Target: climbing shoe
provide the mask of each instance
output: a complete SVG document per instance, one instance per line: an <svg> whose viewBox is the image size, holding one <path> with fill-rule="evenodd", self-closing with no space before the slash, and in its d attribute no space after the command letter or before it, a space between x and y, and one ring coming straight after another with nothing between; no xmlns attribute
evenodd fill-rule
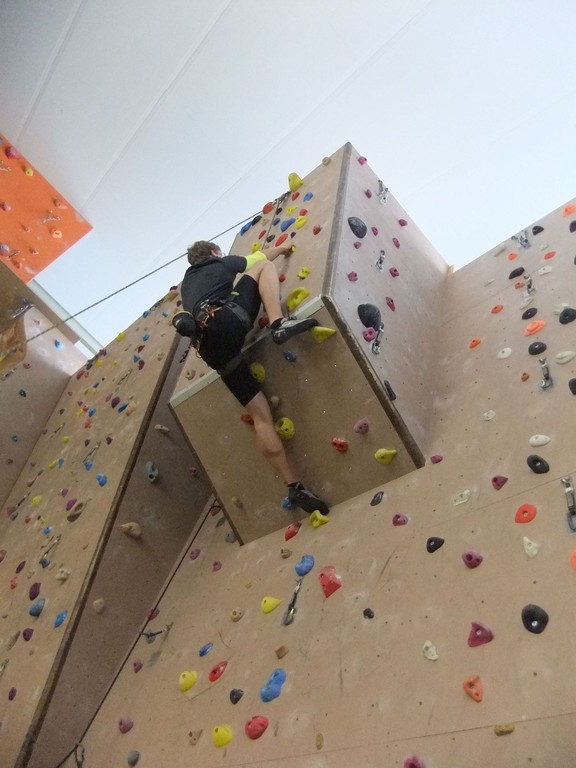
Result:
<svg viewBox="0 0 576 768"><path fill-rule="evenodd" d="M312 492L304 488L290 487L289 488L288 498L291 504L300 508L307 513L311 513L317 510L322 514L325 515L329 514L329 507Z"/></svg>
<svg viewBox="0 0 576 768"><path fill-rule="evenodd" d="M279 326L271 329L272 340L277 344L283 344L291 338L318 325L318 321L313 318L299 320L297 319L290 318L286 319L282 319Z"/></svg>

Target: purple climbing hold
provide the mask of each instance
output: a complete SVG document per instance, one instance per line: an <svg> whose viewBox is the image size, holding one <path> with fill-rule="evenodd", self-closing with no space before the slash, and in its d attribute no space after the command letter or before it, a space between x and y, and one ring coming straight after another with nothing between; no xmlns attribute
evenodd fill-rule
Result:
<svg viewBox="0 0 576 768"><path fill-rule="evenodd" d="M480 553L473 551L467 551L462 554L462 559L464 563L469 569L473 569L477 567L482 563L483 559L482 555Z"/></svg>
<svg viewBox="0 0 576 768"><path fill-rule="evenodd" d="M468 645L471 647L476 647L488 643L493 640L494 636L490 628L483 624L478 622L472 622L471 628L468 639Z"/></svg>
<svg viewBox="0 0 576 768"><path fill-rule="evenodd" d="M495 490L499 490L507 483L508 479L507 477L498 475L492 478L492 484Z"/></svg>
<svg viewBox="0 0 576 768"><path fill-rule="evenodd" d="M214 561L212 565L212 571L214 572L219 571L222 567L222 563L219 561Z"/></svg>
<svg viewBox="0 0 576 768"><path fill-rule="evenodd" d="M15 698L17 693L17 689L13 687L9 690L8 697L8 698L11 702Z"/></svg>
<svg viewBox="0 0 576 768"><path fill-rule="evenodd" d="M120 402L120 398L116 396L111 401L111 406L112 408L116 408Z"/></svg>
<svg viewBox="0 0 576 768"><path fill-rule="evenodd" d="M76 505L78 499L74 498L70 500L69 500L66 505L66 509L67 511L71 511L74 506Z"/></svg>
<svg viewBox="0 0 576 768"><path fill-rule="evenodd" d="M389 270L389 274L390 273L392 277L397 277L399 276L399 272L397 268L393 267L392 266Z"/></svg>
<svg viewBox="0 0 576 768"><path fill-rule="evenodd" d="M136 659L133 663L133 669L134 673L137 673L142 669L143 665L142 661Z"/></svg>
<svg viewBox="0 0 576 768"><path fill-rule="evenodd" d="M32 601L36 599L39 596L41 587L41 583L33 583L30 588L29 591L29 599Z"/></svg>
<svg viewBox="0 0 576 768"><path fill-rule="evenodd" d="M197 559L200 554L201 550L197 548L193 548L190 552L189 556L191 560L193 560Z"/></svg>
<svg viewBox="0 0 576 768"><path fill-rule="evenodd" d="M366 434L369 430L369 423L366 418L362 418L354 424L353 429L356 433L362 434Z"/></svg>
<svg viewBox="0 0 576 768"><path fill-rule="evenodd" d="M18 566L17 565L16 572L17 574L21 572L25 566L26 565L26 561L21 561Z"/></svg>
<svg viewBox="0 0 576 768"><path fill-rule="evenodd" d="M415 755L408 755L404 760L403 764L403 768L426 768L425 764L422 759Z"/></svg>
<svg viewBox="0 0 576 768"><path fill-rule="evenodd" d="M398 513L393 516L392 520L392 524L397 527L400 526L406 525L408 522L408 518L407 516L403 514Z"/></svg>
<svg viewBox="0 0 576 768"><path fill-rule="evenodd" d="M132 729L134 722L129 718L122 717L119 721L118 726L121 733L124 734L128 733Z"/></svg>
<svg viewBox="0 0 576 768"><path fill-rule="evenodd" d="M33 635L34 629L30 628L25 628L22 633L23 638L25 641L29 641Z"/></svg>

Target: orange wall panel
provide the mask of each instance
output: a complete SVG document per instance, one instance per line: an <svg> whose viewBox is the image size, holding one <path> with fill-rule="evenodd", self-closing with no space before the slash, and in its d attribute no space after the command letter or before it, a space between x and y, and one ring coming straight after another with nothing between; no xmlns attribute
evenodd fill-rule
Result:
<svg viewBox="0 0 576 768"><path fill-rule="evenodd" d="M24 283L28 282L93 228L6 138L0 133L0 258Z"/></svg>

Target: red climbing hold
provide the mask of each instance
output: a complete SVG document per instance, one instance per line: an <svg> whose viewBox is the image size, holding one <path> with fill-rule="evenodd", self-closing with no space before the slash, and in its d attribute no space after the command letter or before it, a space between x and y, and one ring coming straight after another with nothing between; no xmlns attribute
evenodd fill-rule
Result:
<svg viewBox="0 0 576 768"><path fill-rule="evenodd" d="M254 740L259 738L266 730L268 728L269 722L268 718L261 716L255 716L245 723L245 733L249 738Z"/></svg>
<svg viewBox="0 0 576 768"><path fill-rule="evenodd" d="M313 233L314 235L318 235L322 229L321 226L316 225L316 226L313 227Z"/></svg>
<svg viewBox="0 0 576 768"><path fill-rule="evenodd" d="M291 200L294 201L299 197L300 193L299 191L294 191L291 196Z"/></svg>
<svg viewBox="0 0 576 768"><path fill-rule="evenodd" d="M492 307L491 312L492 314L496 314L502 311L503 307L503 305L499 304Z"/></svg>
<svg viewBox="0 0 576 768"><path fill-rule="evenodd" d="M443 456L439 454L436 454L430 457L431 464L435 464L439 463L443 460Z"/></svg>
<svg viewBox="0 0 576 768"><path fill-rule="evenodd" d="M490 642L494 637L492 631L485 625L478 622L472 622L472 624L468 639L468 645L471 647L476 647Z"/></svg>
<svg viewBox="0 0 576 768"><path fill-rule="evenodd" d="M535 517L537 512L536 507L527 503L522 505L517 509L515 517L515 523L528 523L532 521Z"/></svg>
<svg viewBox="0 0 576 768"><path fill-rule="evenodd" d="M253 425L254 424L254 420L252 416L247 413L245 413L240 416L242 422L249 425Z"/></svg>
<svg viewBox="0 0 576 768"><path fill-rule="evenodd" d="M269 202L264 205L264 206L262 210L263 214L267 214L274 210L276 203L274 202Z"/></svg>
<svg viewBox="0 0 576 768"><path fill-rule="evenodd" d="M284 536L286 541L287 541L297 535L298 531L299 531L302 524L300 522L296 522L289 525L285 532Z"/></svg>
<svg viewBox="0 0 576 768"><path fill-rule="evenodd" d="M227 667L228 663L227 661L221 661L213 667L210 671L208 676L210 681L213 682L217 681L222 675Z"/></svg>
<svg viewBox="0 0 576 768"><path fill-rule="evenodd" d="M119 721L118 726L121 733L124 734L128 732L133 728L134 722L129 718L121 718Z"/></svg>
<svg viewBox="0 0 576 768"><path fill-rule="evenodd" d="M425 764L422 759L415 755L408 755L404 760L403 764L403 768L426 768Z"/></svg>
<svg viewBox="0 0 576 768"><path fill-rule="evenodd" d="M279 246L283 244L287 238L289 236L285 233L278 237L275 243L275 246Z"/></svg>
<svg viewBox="0 0 576 768"><path fill-rule="evenodd" d="M334 437L331 441L332 445L335 447L338 452L344 453L348 451L349 444L346 439Z"/></svg>
<svg viewBox="0 0 576 768"><path fill-rule="evenodd" d="M556 252L554 251L550 251L545 254L544 257L545 260L549 260L553 258L556 254Z"/></svg>
<svg viewBox="0 0 576 768"><path fill-rule="evenodd" d="M406 525L408 523L408 519L406 515L397 513L393 516L392 520L392 524L397 527L400 526Z"/></svg>
<svg viewBox="0 0 576 768"><path fill-rule="evenodd" d="M342 586L341 579L336 573L336 570L334 566L326 566L319 572L319 580L326 599L329 597Z"/></svg>

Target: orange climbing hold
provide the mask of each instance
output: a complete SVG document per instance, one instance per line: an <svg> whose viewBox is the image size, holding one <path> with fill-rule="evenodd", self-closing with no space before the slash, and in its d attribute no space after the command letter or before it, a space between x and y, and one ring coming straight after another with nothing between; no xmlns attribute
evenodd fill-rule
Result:
<svg viewBox="0 0 576 768"><path fill-rule="evenodd" d="M503 307L503 305L499 304L492 307L491 312L492 314L496 314L502 311Z"/></svg>
<svg viewBox="0 0 576 768"><path fill-rule="evenodd" d="M573 214L576 213L576 205L572 204L569 204L564 208L563 212L563 216L568 216Z"/></svg>
<svg viewBox="0 0 576 768"><path fill-rule="evenodd" d="M517 509L515 517L515 523L528 523L532 521L536 515L536 507L527 503L522 505Z"/></svg>
<svg viewBox="0 0 576 768"><path fill-rule="evenodd" d="M510 260L511 261L516 259L518 255L517 253L512 252L508 254L508 260Z"/></svg>
<svg viewBox="0 0 576 768"><path fill-rule="evenodd" d="M519 281L517 282L516 282L514 287L517 289L521 289L521 288L525 287L525 283L523 281Z"/></svg>
<svg viewBox="0 0 576 768"><path fill-rule="evenodd" d="M545 254L544 257L545 260L548 260L552 259L556 255L556 251L550 251Z"/></svg>
<svg viewBox="0 0 576 768"><path fill-rule="evenodd" d="M481 703L483 696L483 686L479 676L477 675L473 675L466 678L463 684L463 687L466 694L476 701Z"/></svg>
<svg viewBox="0 0 576 768"><path fill-rule="evenodd" d="M571 554L571 564L573 569L576 570L576 549L574 549Z"/></svg>
<svg viewBox="0 0 576 768"><path fill-rule="evenodd" d="M521 375L521 380L524 382L528 380L529 379L529 375L527 372L523 372Z"/></svg>
<svg viewBox="0 0 576 768"><path fill-rule="evenodd" d="M481 343L479 338L474 338L469 344L469 348L472 349L476 347Z"/></svg>
<svg viewBox="0 0 576 768"><path fill-rule="evenodd" d="M532 335L537 333L541 330L546 326L546 321L542 320L536 320L538 321L533 321L529 323L525 329L524 334L526 336Z"/></svg>

